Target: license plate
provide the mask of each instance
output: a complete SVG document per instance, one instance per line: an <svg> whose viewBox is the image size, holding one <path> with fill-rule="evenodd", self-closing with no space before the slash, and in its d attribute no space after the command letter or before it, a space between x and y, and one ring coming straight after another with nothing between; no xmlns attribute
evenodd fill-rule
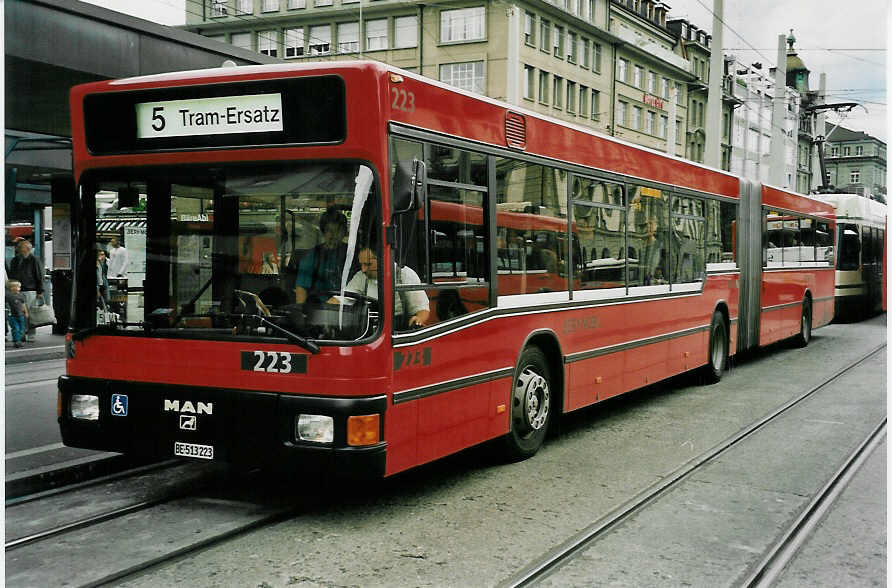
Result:
<svg viewBox="0 0 892 588"><path fill-rule="evenodd" d="M174 453L177 456L211 460L214 458L214 446L179 442L175 442Z"/></svg>

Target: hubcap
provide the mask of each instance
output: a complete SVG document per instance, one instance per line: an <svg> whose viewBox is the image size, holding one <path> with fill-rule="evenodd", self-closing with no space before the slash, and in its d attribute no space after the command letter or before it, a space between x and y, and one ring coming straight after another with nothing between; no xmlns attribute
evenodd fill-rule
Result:
<svg viewBox="0 0 892 588"><path fill-rule="evenodd" d="M515 402L515 421L519 426L517 431L524 435L540 430L546 423L549 411L550 397L548 382L543 376L535 372L531 367L527 367L521 373L517 379L514 398Z"/></svg>

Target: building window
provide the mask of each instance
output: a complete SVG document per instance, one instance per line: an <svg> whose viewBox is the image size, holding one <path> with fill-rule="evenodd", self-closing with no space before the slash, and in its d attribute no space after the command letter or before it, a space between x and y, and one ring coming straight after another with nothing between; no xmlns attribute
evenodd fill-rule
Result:
<svg viewBox="0 0 892 588"><path fill-rule="evenodd" d="M846 157L851 155L851 148L847 146L845 147L843 147L843 156Z"/></svg>
<svg viewBox="0 0 892 588"><path fill-rule="evenodd" d="M655 134L655 126L656 114L652 111L647 111L645 121L645 130L648 134L653 135Z"/></svg>
<svg viewBox="0 0 892 588"><path fill-rule="evenodd" d="M600 73L602 64L602 45L599 43L594 43L594 55L593 70L598 73Z"/></svg>
<svg viewBox="0 0 892 588"><path fill-rule="evenodd" d="M862 156L864 151L863 146L856 146L855 149L855 155L858 156Z"/></svg>
<svg viewBox="0 0 892 588"><path fill-rule="evenodd" d="M567 85L567 112L576 114L576 83L568 80Z"/></svg>
<svg viewBox="0 0 892 588"><path fill-rule="evenodd" d="M620 58L617 62L617 72L616 76L619 81L626 83L628 80L628 61L624 59Z"/></svg>
<svg viewBox="0 0 892 588"><path fill-rule="evenodd" d="M660 124L659 133L660 137L666 139L668 135L668 117L661 114L660 120Z"/></svg>
<svg viewBox="0 0 892 588"><path fill-rule="evenodd" d="M588 98L589 90L586 86L580 85L579 90L579 114L582 118L588 116Z"/></svg>
<svg viewBox="0 0 892 588"><path fill-rule="evenodd" d="M654 71L648 71L648 90L651 94L656 95L657 91L657 77Z"/></svg>
<svg viewBox="0 0 892 588"><path fill-rule="evenodd" d="M563 59L564 31L562 27L556 25L554 26L553 45L553 55L558 58Z"/></svg>
<svg viewBox="0 0 892 588"><path fill-rule="evenodd" d="M834 147L831 148L831 156L834 157L838 157L839 155L839 147L834 146Z"/></svg>
<svg viewBox="0 0 892 588"><path fill-rule="evenodd" d="M632 129L640 130L642 127L642 115L643 111L641 107L637 106L633 106L633 115L631 125Z"/></svg>
<svg viewBox="0 0 892 588"><path fill-rule="evenodd" d="M618 106L616 110L616 114L617 124L627 126L627 120L628 103L623 101L619 101Z"/></svg>
<svg viewBox="0 0 892 588"><path fill-rule="evenodd" d="M314 6L317 7L323 7L330 6L334 5L332 0L315 0L314 2Z"/></svg>
<svg viewBox="0 0 892 588"><path fill-rule="evenodd" d="M660 93L663 98L668 99L669 97L669 79L665 78L661 78L661 89Z"/></svg>
<svg viewBox="0 0 892 588"><path fill-rule="evenodd" d="M538 99L540 103L546 104L548 103L549 89L549 73L544 71L540 71L539 74Z"/></svg>
<svg viewBox="0 0 892 588"><path fill-rule="evenodd" d="M350 23L339 23L337 26L337 39L338 53L355 53L359 51L359 22L352 22Z"/></svg>
<svg viewBox="0 0 892 588"><path fill-rule="evenodd" d="M310 32L309 47L311 55L325 55L331 52L331 25L310 26Z"/></svg>
<svg viewBox="0 0 892 588"><path fill-rule="evenodd" d="M441 11L440 16L441 23L440 34L440 39L442 43L481 40L485 39L485 6Z"/></svg>
<svg viewBox="0 0 892 588"><path fill-rule="evenodd" d="M581 65L585 68L589 68L591 63L590 42L584 38L580 38L580 52L582 56L582 61Z"/></svg>
<svg viewBox="0 0 892 588"><path fill-rule="evenodd" d="M853 184L859 184L860 182L860 170L851 170L850 175L850 183Z"/></svg>
<svg viewBox="0 0 892 588"><path fill-rule="evenodd" d="M408 16L398 17L394 19L394 29L395 35L394 48L409 48L418 46L418 17L414 15Z"/></svg>
<svg viewBox="0 0 892 588"><path fill-rule="evenodd" d="M211 18L227 16L228 10L226 4L226 0L212 0L211 5Z"/></svg>
<svg viewBox="0 0 892 588"><path fill-rule="evenodd" d="M534 100L535 71L535 68L528 65L524 65L523 90L523 96L525 99Z"/></svg>
<svg viewBox="0 0 892 588"><path fill-rule="evenodd" d="M253 14L253 0L236 0L235 6L235 10L237 15Z"/></svg>
<svg viewBox="0 0 892 588"><path fill-rule="evenodd" d="M483 65L483 61L470 62L440 65L440 80L446 83L468 91L484 94L485 89L484 84Z"/></svg>
<svg viewBox="0 0 892 588"><path fill-rule="evenodd" d="M306 8L306 0L288 0L288 9L302 9Z"/></svg>
<svg viewBox="0 0 892 588"><path fill-rule="evenodd" d="M279 38L278 31L272 30L267 31L262 31L257 33L257 45L259 53L273 57L278 57L278 52Z"/></svg>
<svg viewBox="0 0 892 588"><path fill-rule="evenodd" d="M388 48L387 23L387 19L378 19L365 22L366 32L366 50L380 50Z"/></svg>
<svg viewBox="0 0 892 588"><path fill-rule="evenodd" d="M540 45L540 49L546 52L550 52L551 48L550 43L550 31L551 29L549 20L542 19L540 21L540 25L539 29L540 33L539 37Z"/></svg>
<svg viewBox="0 0 892 588"><path fill-rule="evenodd" d="M556 75L554 76L553 91L553 101L552 106L557 109L562 109L563 83L563 78Z"/></svg>
<svg viewBox="0 0 892 588"><path fill-rule="evenodd" d="M680 82L675 82L676 98L676 105L682 105L685 103L684 94L683 88Z"/></svg>
<svg viewBox="0 0 892 588"><path fill-rule="evenodd" d="M591 118L596 121L600 121L600 91L595 89L592 90L591 111Z"/></svg>
<svg viewBox="0 0 892 588"><path fill-rule="evenodd" d="M524 29L524 41L527 45L534 46L536 41L535 36L535 15L529 12L525 12Z"/></svg>
<svg viewBox="0 0 892 588"><path fill-rule="evenodd" d="M243 49L252 50L252 33L233 33L231 36L231 44L235 46Z"/></svg>
<svg viewBox="0 0 892 588"><path fill-rule="evenodd" d="M634 66L633 79L633 85L637 88L643 89L643 68L638 65Z"/></svg>
<svg viewBox="0 0 892 588"><path fill-rule="evenodd" d="M567 61L570 63L576 63L578 54L578 45L577 34L573 32L568 32L567 45Z"/></svg>
<svg viewBox="0 0 892 588"><path fill-rule="evenodd" d="M305 54L305 49L304 28L297 28L295 29L286 29L284 42L285 48L285 58L291 58L300 57Z"/></svg>
<svg viewBox="0 0 892 588"><path fill-rule="evenodd" d="M274 12L279 11L279 0L262 0L261 7L261 12Z"/></svg>

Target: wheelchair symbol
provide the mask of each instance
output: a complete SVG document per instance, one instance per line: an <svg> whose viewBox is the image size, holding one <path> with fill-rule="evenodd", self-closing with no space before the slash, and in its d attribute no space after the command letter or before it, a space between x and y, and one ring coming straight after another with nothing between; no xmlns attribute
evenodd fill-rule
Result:
<svg viewBox="0 0 892 588"><path fill-rule="evenodd" d="M119 394L112 394L112 404L111 411L113 416L127 416L128 412L128 399L127 395Z"/></svg>

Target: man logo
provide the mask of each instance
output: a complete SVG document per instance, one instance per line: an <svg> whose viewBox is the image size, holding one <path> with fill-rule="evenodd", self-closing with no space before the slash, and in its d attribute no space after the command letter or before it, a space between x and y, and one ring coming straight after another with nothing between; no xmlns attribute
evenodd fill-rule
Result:
<svg viewBox="0 0 892 588"><path fill-rule="evenodd" d="M197 417L193 415L180 415L180 429L182 430L195 431L197 428Z"/></svg>
<svg viewBox="0 0 892 588"><path fill-rule="evenodd" d="M212 415L213 413L213 402L200 402L194 403L190 401L185 401L181 403L179 400L172 400L164 399L164 404L163 409L165 412L169 411L201 415L201 414Z"/></svg>

